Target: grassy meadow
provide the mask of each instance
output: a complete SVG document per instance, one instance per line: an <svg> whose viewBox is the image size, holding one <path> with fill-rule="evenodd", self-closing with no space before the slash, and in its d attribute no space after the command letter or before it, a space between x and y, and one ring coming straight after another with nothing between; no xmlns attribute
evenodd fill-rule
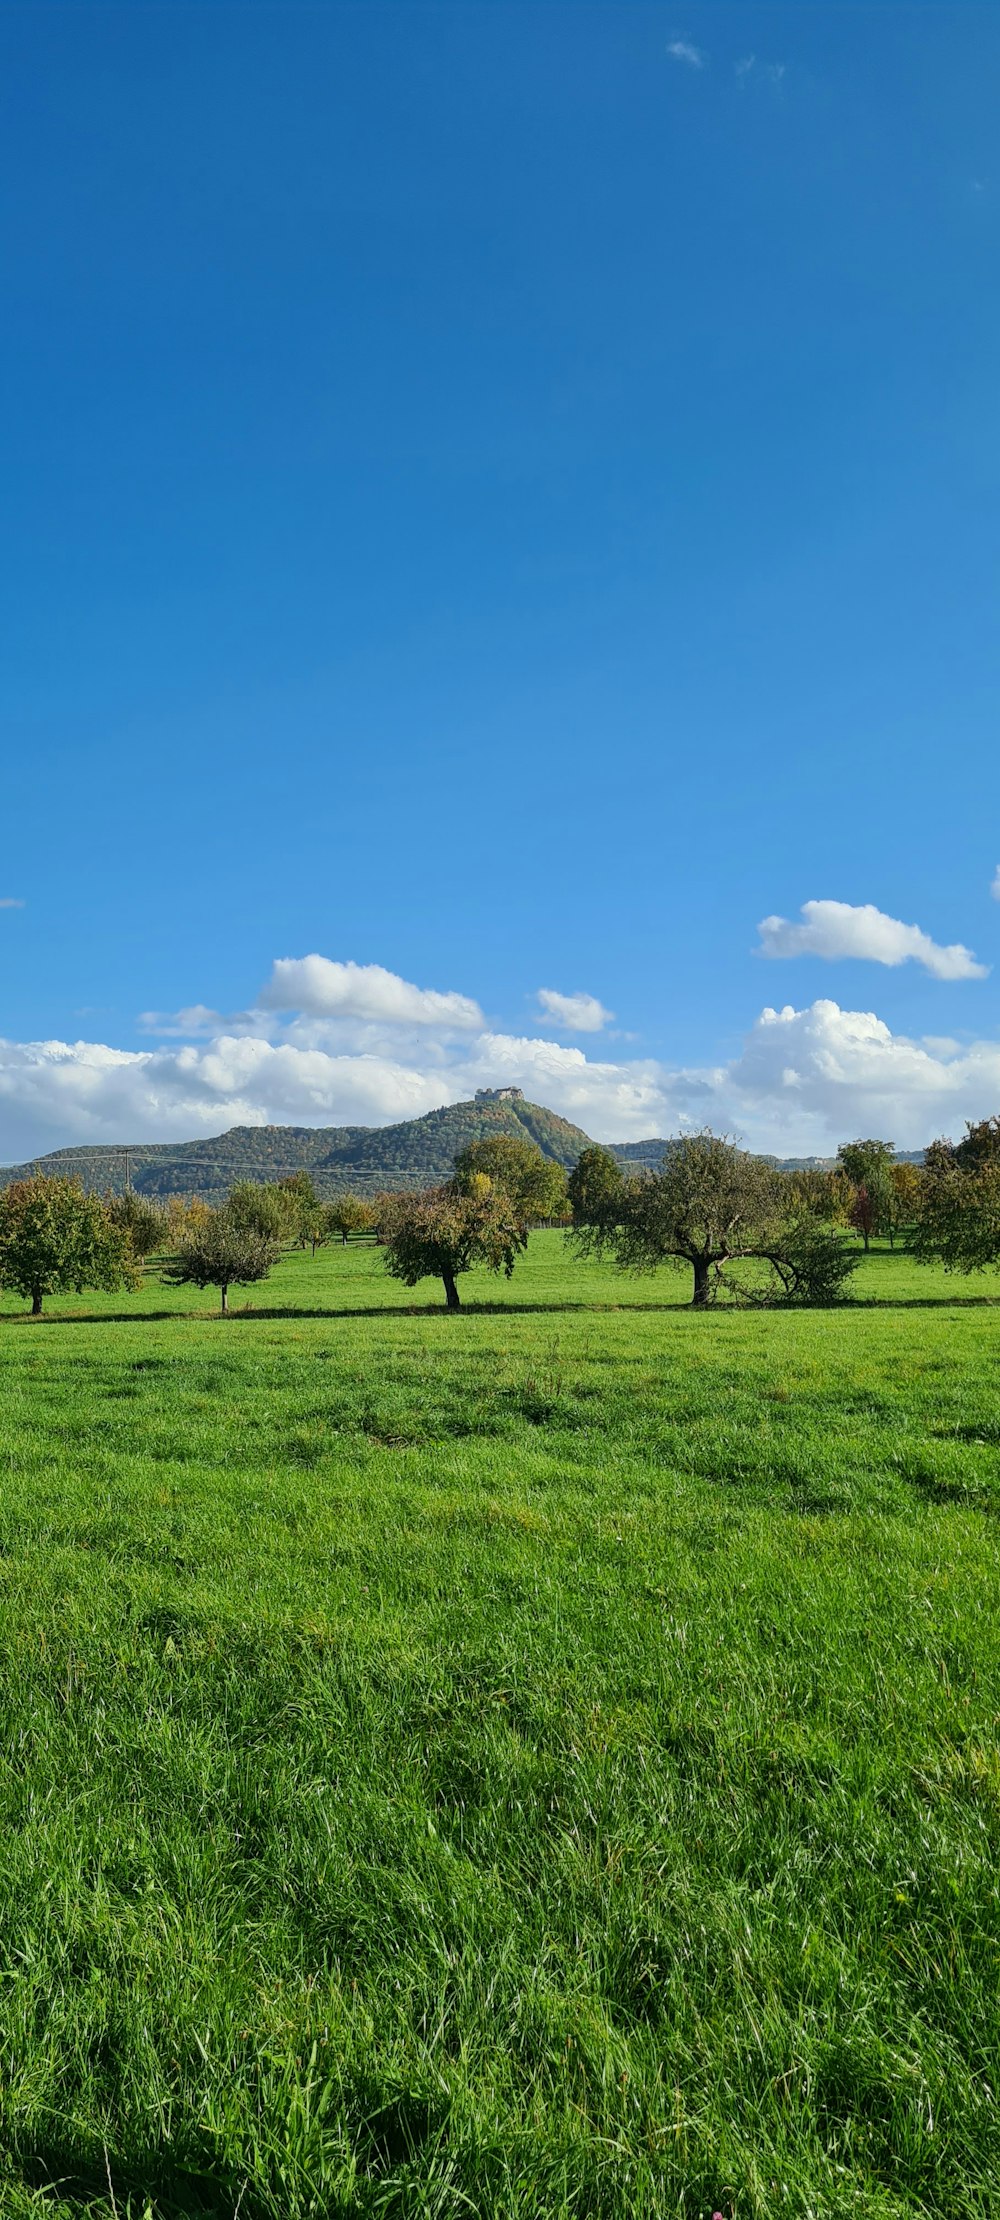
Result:
<svg viewBox="0 0 1000 2220"><path fill-rule="evenodd" d="M1000 1279L952 1280L880 1252L861 1266L851 1304L830 1313L687 1312L684 1276L631 1280L569 1259L560 1235L540 1233L510 1285L471 1274L462 1315L446 1317L433 1282L413 1294L388 1280L370 1247L293 1256L225 1323L190 1289L48 1301L42 1322L0 1303L0 2210L5 2220L213 2215L213 2220L463 2220L730 2219L987 2220L1000 2185Z"/></svg>

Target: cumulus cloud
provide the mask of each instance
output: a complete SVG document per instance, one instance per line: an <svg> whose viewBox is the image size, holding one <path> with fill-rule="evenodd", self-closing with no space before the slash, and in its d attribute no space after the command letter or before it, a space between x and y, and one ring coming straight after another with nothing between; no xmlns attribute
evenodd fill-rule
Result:
<svg viewBox="0 0 1000 2220"><path fill-rule="evenodd" d="M694 69L703 69L707 58L706 53L687 40L676 39L668 43L666 51L671 58Z"/></svg>
<svg viewBox="0 0 1000 2220"><path fill-rule="evenodd" d="M271 977L258 997L258 1008L271 1011L295 1011L319 1017L342 1017L384 1023L468 1030L483 1026L483 1016L475 1001L458 993L419 988L377 964L359 965L313 954L302 958L277 959Z"/></svg>
<svg viewBox="0 0 1000 2220"><path fill-rule="evenodd" d="M1000 1097L1000 1041L958 1042L947 1035L897 1036L874 1012L844 1010L833 1000L761 1011L732 1060L712 1066L674 1065L652 1057L601 1054L597 1044L490 1029L469 997L419 988L381 968L314 957L278 961L257 1005L229 1019L198 1002L167 1019L146 1016L160 1037L125 1049L95 1041L0 1042L0 1163L16 1162L73 1143L167 1141L220 1133L234 1125L381 1126L415 1117L488 1087L514 1084L600 1140L639 1139L709 1125L781 1154L828 1153L853 1131L885 1131L906 1148L993 1111ZM550 1027L595 1034L612 1016L593 995L542 989L537 999ZM810 904L801 927L769 919L775 938L808 930L816 912L841 911L909 936L918 930L844 905ZM908 936L902 948L892 939L882 961L902 961L914 952Z"/></svg>
<svg viewBox="0 0 1000 2220"><path fill-rule="evenodd" d="M769 1121L773 1135L813 1136L816 1149L858 1131L887 1131L901 1147L920 1146L940 1131L959 1132L965 1120L983 1116L1000 1096L1000 1040L981 1040L956 1049L955 1043L897 1036L875 1013L842 1010L835 1001L822 999L803 1010L765 1008L748 1035L740 1055L728 1068L724 1088L749 1119Z"/></svg>
<svg viewBox="0 0 1000 2220"><path fill-rule="evenodd" d="M657 1059L600 1059L564 1042L487 1030L442 1041L413 1034L404 1051L341 1052L288 1037L276 1040L225 1030L206 1042L175 1043L128 1051L93 1042L0 1043L0 1161L17 1161L72 1142L167 1140L219 1133L236 1124L385 1125L473 1095L477 1087L516 1084L600 1140L636 1139L709 1125L781 1154L832 1153L838 1141L857 1131L885 1131L902 1147L920 1146L940 1131L959 1133L966 1119L982 1117L1000 1101L1000 1040L984 1040L958 1047L952 1040L898 1036L873 1012L843 1010L830 999L806 1007L762 1010L732 1062L707 1068L672 1067Z"/></svg>
<svg viewBox="0 0 1000 2220"><path fill-rule="evenodd" d="M938 980L984 979L990 967L978 963L971 951L961 944L938 945L916 925L909 925L891 917L869 904L855 906L829 899L803 903L800 924L774 915L760 921L760 955L782 959L812 954L825 960L862 959L894 967L913 960Z"/></svg>
<svg viewBox="0 0 1000 2220"><path fill-rule="evenodd" d="M538 989L537 999L543 1015L565 1030L581 1033L599 1032L606 1024L613 1022L614 1013L606 1009L595 996L582 991L567 995L548 988Z"/></svg>

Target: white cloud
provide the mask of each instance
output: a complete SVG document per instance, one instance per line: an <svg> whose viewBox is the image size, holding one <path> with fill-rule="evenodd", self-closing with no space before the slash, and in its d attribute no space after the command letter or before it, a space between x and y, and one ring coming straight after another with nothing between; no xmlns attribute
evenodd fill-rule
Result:
<svg viewBox="0 0 1000 2220"><path fill-rule="evenodd" d="M960 943L941 947L919 928L885 915L872 904L856 905L822 899L802 904L800 925L776 915L763 919L757 927L762 940L758 953L770 958L789 958L810 954L826 960L863 959L894 967L913 959L938 980L984 979L990 967L978 963L971 951Z"/></svg>
<svg viewBox="0 0 1000 2220"><path fill-rule="evenodd" d="M991 893L993 898L1000 901L1000 866L998 864L994 878L991 884Z"/></svg>
<svg viewBox="0 0 1000 2220"><path fill-rule="evenodd" d="M467 997L428 994L376 966L340 965L316 957L276 965L267 991L272 1007L225 1020L201 1003L177 1014L165 1038L129 1050L94 1041L0 1042L0 1162L16 1162L73 1143L179 1140L222 1132L236 1124L384 1126L472 1096L478 1088L514 1083L600 1140L638 1139L708 1125L780 1154L831 1153L839 1141L859 1131L886 1132L901 1147L919 1146L941 1131L954 1132L1000 1105L1000 1039L961 1044L945 1035L896 1036L874 1012L844 1010L832 999L760 1012L732 1061L710 1067L685 1067L623 1053L615 1057L558 1039L490 1030ZM595 997L544 990L540 997L549 1017L608 1019Z"/></svg>
<svg viewBox="0 0 1000 2220"><path fill-rule="evenodd" d="M707 57L705 52L686 40L677 39L668 43L666 51L671 58L690 67L701 70L705 65Z"/></svg>
<svg viewBox="0 0 1000 2220"><path fill-rule="evenodd" d="M613 1022L614 1013L606 1009L595 996L580 991L567 995L548 988L538 990L537 999L543 1015L562 1028L572 1032L587 1033L598 1032L607 1024Z"/></svg>
<svg viewBox="0 0 1000 2220"><path fill-rule="evenodd" d="M25 907L25 901L21 898L9 897L0 897L0 910L6 910L21 909Z"/></svg>
<svg viewBox="0 0 1000 2220"><path fill-rule="evenodd" d="M858 1131L885 1132L901 1147L919 1146L941 1131L960 1132L965 1120L984 1116L1000 1099L1000 1040L977 1041L952 1054L952 1044L921 1042L894 1033L873 1012L843 1011L834 1000L818 1000L806 1009L764 1009L746 1039L740 1056L729 1066L721 1091L754 1124L763 1123L790 1153L798 1153L809 1138L818 1151Z"/></svg>
<svg viewBox="0 0 1000 2220"><path fill-rule="evenodd" d="M920 1146L939 1131L959 1133L965 1120L984 1116L1000 1102L1000 1041L982 1040L956 1050L955 1043L897 1036L872 1012L846 1011L828 999L804 1008L764 1009L732 1063L707 1069L672 1068L654 1059L598 1060L563 1042L484 1031L447 1049L416 1037L412 1055L349 1053L224 1031L210 1041L128 1051L90 1042L0 1043L0 1161L11 1162L72 1142L168 1140L218 1133L235 1124L380 1125L406 1119L473 1094L477 1087L512 1083L600 1139L635 1139L710 1124L717 1130L741 1132L749 1144L787 1154L832 1152L838 1141L858 1131L886 1132L902 1147Z"/></svg>
<svg viewBox="0 0 1000 2220"><path fill-rule="evenodd" d="M218 1012L203 1004L196 1004L171 1013L148 1011L140 1014L138 1025L141 1031L164 1037L188 1038L209 1035L222 1029L226 1022Z"/></svg>
<svg viewBox="0 0 1000 2220"><path fill-rule="evenodd" d="M336 961L314 954L301 958L277 959L271 977L258 997L258 1008L271 1011L296 1011L319 1017L342 1017L386 1023L468 1030L483 1025L482 1013L475 1001L458 993L421 989L379 965Z"/></svg>

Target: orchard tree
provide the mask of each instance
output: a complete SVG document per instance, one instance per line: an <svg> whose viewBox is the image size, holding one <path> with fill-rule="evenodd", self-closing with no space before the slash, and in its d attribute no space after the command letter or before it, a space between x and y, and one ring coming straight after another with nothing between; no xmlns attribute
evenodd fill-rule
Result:
<svg viewBox="0 0 1000 2220"><path fill-rule="evenodd" d="M133 1258L142 1263L158 1250L166 1246L169 1238L167 1214L162 1205L130 1188L105 1197L105 1206L110 1220L128 1234Z"/></svg>
<svg viewBox="0 0 1000 2220"><path fill-rule="evenodd" d="M745 1153L728 1140L706 1131L672 1142L656 1171L643 1178L615 1181L607 1162L603 1166L593 1160L608 1152L584 1151L590 1162L574 1191L575 1235L581 1250L609 1248L621 1269L648 1272L667 1261L690 1264L693 1274L692 1305L702 1307L709 1301L714 1276L728 1261L770 1253L787 1210L780 1173L762 1158Z"/></svg>
<svg viewBox="0 0 1000 2220"><path fill-rule="evenodd" d="M373 1203L351 1193L344 1193L327 1206L326 1217L331 1233L340 1235L343 1245L347 1245L349 1236L372 1231L376 1224L379 1213Z"/></svg>
<svg viewBox="0 0 1000 2220"><path fill-rule="evenodd" d="M232 1185L226 1206L233 1220L246 1230L276 1244L291 1233L298 1239L300 1230L301 1208L296 1200L293 1204L285 1188L276 1184L242 1180Z"/></svg>
<svg viewBox="0 0 1000 2220"><path fill-rule="evenodd" d="M470 1192L470 1181L483 1174L494 1189L502 1192L525 1223L558 1215L565 1202L567 1183L564 1167L527 1139L501 1131L472 1141L460 1152L455 1161L455 1181L463 1191Z"/></svg>
<svg viewBox="0 0 1000 2220"><path fill-rule="evenodd" d="M135 1285L133 1250L128 1231L113 1219L104 1200L67 1178L37 1175L11 1184L0 1195L0 1285L30 1301L32 1317L41 1316L44 1297L51 1293L93 1289L112 1290Z"/></svg>
<svg viewBox="0 0 1000 2220"><path fill-rule="evenodd" d="M286 1223L289 1237L303 1247L310 1240L309 1225L314 1222L319 1200L310 1174L304 1168L283 1178L278 1184L278 1191L285 1199L287 1215Z"/></svg>
<svg viewBox="0 0 1000 2220"><path fill-rule="evenodd" d="M222 1315L228 1314L228 1292L231 1285L250 1285L267 1278L279 1256L279 1242L250 1224L228 1203L208 1211L202 1223L191 1226L182 1234L177 1253L164 1270L164 1280L173 1285L191 1284L201 1288L214 1285L220 1289Z"/></svg>
<svg viewBox="0 0 1000 2220"><path fill-rule="evenodd" d="M447 1307L452 1312L460 1307L457 1279L476 1264L511 1277L518 1255L527 1248L527 1231L522 1219L502 1190L490 1188L486 1192L467 1194L454 1183L428 1191L397 1194L384 1198L379 1229L385 1266L390 1275L411 1287L427 1276L442 1279Z"/></svg>
<svg viewBox="0 0 1000 2220"><path fill-rule="evenodd" d="M569 1177L567 1190L574 1228L586 1239L584 1228L593 1236L606 1235L616 1221L616 1213L624 1196L626 1184L620 1161L609 1150L593 1145L583 1150Z"/></svg>
<svg viewBox="0 0 1000 2220"><path fill-rule="evenodd" d="M919 1166L909 1161L901 1161L890 1164L891 1193L887 1213L887 1228L891 1245L894 1246L895 1237L914 1225L919 1214L923 1188L923 1175Z"/></svg>
<svg viewBox="0 0 1000 2220"><path fill-rule="evenodd" d="M861 1139L843 1144L838 1151L838 1166L853 1185L855 1192L849 1211L849 1222L862 1236L867 1252L872 1235L892 1233L894 1229L896 1199L892 1176L895 1151L893 1143L877 1139Z"/></svg>
<svg viewBox="0 0 1000 2220"><path fill-rule="evenodd" d="M969 1125L963 1141L955 1145L947 1141L932 1143L925 1155L919 1212L912 1243L919 1262L942 1262L947 1270L971 1273L1000 1263L1000 1120L993 1118Z"/></svg>
<svg viewBox="0 0 1000 2220"><path fill-rule="evenodd" d="M871 1236L878 1230L878 1221L875 1201L866 1183L861 1183L855 1188L849 1214L849 1222L853 1229L862 1236L865 1252L869 1252Z"/></svg>

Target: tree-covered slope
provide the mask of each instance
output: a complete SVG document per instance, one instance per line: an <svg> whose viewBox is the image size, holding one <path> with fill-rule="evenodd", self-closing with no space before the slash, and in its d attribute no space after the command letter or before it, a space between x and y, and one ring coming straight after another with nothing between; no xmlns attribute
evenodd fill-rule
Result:
<svg viewBox="0 0 1000 2220"><path fill-rule="evenodd" d="M550 1157L570 1168L589 1141L586 1133L543 1107L520 1100L492 1098L447 1105L420 1118L387 1127L302 1128L289 1126L237 1127L220 1136L186 1143L107 1146L56 1151L27 1164L0 1170L0 1185L33 1170L71 1173L92 1189L120 1191L128 1175L135 1190L156 1197L197 1194L213 1202L222 1199L237 1179L275 1180L303 1168L309 1171L319 1194L329 1198L343 1191L431 1185L450 1177L456 1154L472 1140L497 1131L528 1136Z"/></svg>

